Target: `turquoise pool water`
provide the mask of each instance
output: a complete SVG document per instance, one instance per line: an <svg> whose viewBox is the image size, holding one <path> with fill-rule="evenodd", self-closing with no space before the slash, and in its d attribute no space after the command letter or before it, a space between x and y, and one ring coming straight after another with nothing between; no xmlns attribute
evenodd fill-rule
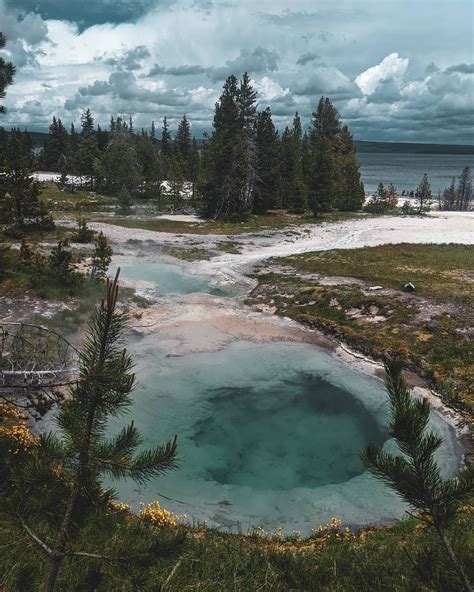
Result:
<svg viewBox="0 0 474 592"><path fill-rule="evenodd" d="M382 383L353 369L329 352L308 344L236 342L218 352L193 354L167 358L167 343L158 343L156 336L148 336L129 345L136 359L139 382L131 415L144 436L144 446L156 445L177 433L180 468L141 487L131 482L114 483L122 499L138 507L138 502L158 499L168 509L187 514L190 520L207 521L210 525L230 531L243 531L260 526L269 531L281 527L288 532L298 530L305 534L337 515L347 526L394 520L407 510L401 500L366 472L359 459L359 451L371 440L389 450L395 450L386 430L387 400ZM433 427L446 439L438 458L446 474L457 471L458 446L452 427L436 412L432 420ZM112 426L113 431L123 424L122 419Z"/></svg>
<svg viewBox="0 0 474 592"><path fill-rule="evenodd" d="M175 294L205 293L220 296L236 296L244 291L237 286L231 285L222 285L217 283L207 276L203 275L194 274L186 270L186 267L176 264L161 262L136 261L131 264L124 263L121 267L121 277L133 280L145 280L155 284L157 293L161 295ZM112 266L109 273L111 275L116 272L117 266Z"/></svg>

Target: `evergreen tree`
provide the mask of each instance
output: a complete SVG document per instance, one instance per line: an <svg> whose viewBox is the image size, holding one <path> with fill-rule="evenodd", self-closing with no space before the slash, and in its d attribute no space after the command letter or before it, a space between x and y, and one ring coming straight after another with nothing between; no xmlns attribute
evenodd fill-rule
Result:
<svg viewBox="0 0 474 592"><path fill-rule="evenodd" d="M313 158L309 190L309 204L315 216L331 210L334 203L337 201L338 193L336 170L337 165L331 142L326 136L320 135L317 141L316 146L313 152Z"/></svg>
<svg viewBox="0 0 474 592"><path fill-rule="evenodd" d="M70 136L70 151L72 156L74 157L75 153L77 152L78 146L78 135L75 129L74 123L71 123L69 138Z"/></svg>
<svg viewBox="0 0 474 592"><path fill-rule="evenodd" d="M304 213L307 207L307 190L303 175L302 144L302 137L301 122L298 113L296 113L293 122L293 126L290 130L287 126L282 134L281 145L281 203L282 207L294 213Z"/></svg>
<svg viewBox="0 0 474 592"><path fill-rule="evenodd" d="M425 173L416 191L416 203L415 207L418 214L423 214L427 212L431 209L432 201L432 194L430 185L427 174Z"/></svg>
<svg viewBox="0 0 474 592"><path fill-rule="evenodd" d="M302 139L301 146L302 178L307 191L310 183L312 166L312 155L309 137L307 133L305 132Z"/></svg>
<svg viewBox="0 0 474 592"><path fill-rule="evenodd" d="M455 177L453 177L452 181L450 186L444 190L440 204L440 209L447 210L452 210L456 208L458 193L456 189L455 182Z"/></svg>
<svg viewBox="0 0 474 592"><path fill-rule="evenodd" d="M49 267L53 274L60 279L65 280L71 272L72 255L71 251L67 250L68 243L67 241L59 240L56 245L52 250L49 257Z"/></svg>
<svg viewBox="0 0 474 592"><path fill-rule="evenodd" d="M144 198L153 199L159 201L160 197L161 177L161 165L159 153L156 145L153 141L152 135L143 134L137 138L135 143L136 159L137 163L141 166L141 173L143 192Z"/></svg>
<svg viewBox="0 0 474 592"><path fill-rule="evenodd" d="M430 405L427 399L413 399L401 373L401 365L397 362L386 365L386 376L385 383L390 403L390 435L395 441L402 455L393 455L384 451L378 445L370 444L362 454L363 462L371 473L397 492L407 503L422 515L418 518L436 533L456 576L459 588L470 592L472 588L465 573L454 552L446 532L447 528L453 521L463 504L469 501L474 494L474 473L471 467L465 467L455 479L444 479L434 456L442 443L442 438L428 429L430 410Z"/></svg>
<svg viewBox="0 0 474 592"><path fill-rule="evenodd" d="M135 193L140 183L140 168L134 143L128 132L128 126L123 131L119 131L121 128L117 125L117 130L113 135L107 149L103 154L101 161L107 189L110 193L117 194L124 187L131 193Z"/></svg>
<svg viewBox="0 0 474 592"><path fill-rule="evenodd" d="M253 211L260 214L265 213L273 207L279 205L280 201L279 150L278 134L274 125L270 108L268 108L263 111L259 112L257 116L256 128L257 166L257 183Z"/></svg>
<svg viewBox="0 0 474 592"><path fill-rule="evenodd" d="M252 169L255 163L251 162L253 153L250 147L251 135L250 129L242 127L242 124L247 125L252 116L252 106L249 97L251 93L247 85L243 84L242 92L239 88L237 78L232 75L226 79L220 99L216 104L213 123L214 131L204 148L202 156L199 190L203 198L203 216L210 218L243 218L251 212L253 203L254 180Z"/></svg>
<svg viewBox="0 0 474 592"><path fill-rule="evenodd" d="M117 213L123 215L130 215L132 212L132 201L129 192L125 186L123 186L119 193L118 198Z"/></svg>
<svg viewBox="0 0 474 592"><path fill-rule="evenodd" d="M62 405L57 419L58 431L41 435L38 445L38 459L60 466L69 488L67 505L62 516L55 517L55 522L59 524L55 541L46 546L41 540L43 550L48 548L48 571L42 587L43 592L53 592L64 559L78 557L84 560L87 554L78 553L74 543L85 513L100 513L100 503L106 496L102 486L103 475L107 474L115 478L129 477L140 483L174 468L176 461L176 438L157 448L136 452L141 442L140 434L132 422L113 437L107 436L106 430L109 419L124 412L132 404L130 395L135 382L132 359L123 348L122 342L126 318L117 308L117 275L113 282L108 281L106 297L93 314L81 356L79 378L71 392L71 396Z"/></svg>
<svg viewBox="0 0 474 592"><path fill-rule="evenodd" d="M94 120L89 109L86 109L81 116L81 132L78 141L78 146L74 160L74 166L80 176L85 177L88 181L91 191L94 190L94 185L96 162L99 156L96 134L94 132Z"/></svg>
<svg viewBox="0 0 474 592"><path fill-rule="evenodd" d="M91 274L91 279L102 278L106 277L106 273L109 267L112 257L113 252L106 237L101 230L94 241L95 248L92 255Z"/></svg>
<svg viewBox="0 0 474 592"><path fill-rule="evenodd" d="M163 178L166 179L167 178L169 163L171 156L172 146L171 133L170 133L167 121L166 115L163 120L162 132L161 137L161 157Z"/></svg>
<svg viewBox="0 0 474 592"><path fill-rule="evenodd" d="M60 118L53 117L53 121L49 127L49 131L41 159L42 165L46 170L59 171L67 164L70 149L69 142L69 135Z"/></svg>
<svg viewBox="0 0 474 592"><path fill-rule="evenodd" d="M254 135L257 107L257 99L256 101L257 94L251 85L251 79L247 72L245 72L241 81L240 86L236 94L239 115L240 127L248 132L250 136Z"/></svg>
<svg viewBox="0 0 474 592"><path fill-rule="evenodd" d="M169 163L168 178L165 190L165 195L173 207L177 208L181 207L183 200L184 186L186 177L185 170L185 164L178 149L174 149Z"/></svg>
<svg viewBox="0 0 474 592"><path fill-rule="evenodd" d="M106 148L109 142L109 134L107 130L102 130L101 126L99 125L98 124L96 134L98 147L100 152L103 152Z"/></svg>
<svg viewBox="0 0 474 592"><path fill-rule="evenodd" d="M189 180L191 184L191 196L193 205L195 201L195 188L199 177L200 167L200 155L197 147L197 143L195 138L193 136L191 151L191 156L189 166Z"/></svg>
<svg viewBox="0 0 474 592"><path fill-rule="evenodd" d="M469 167L465 167L461 175L459 182L457 194L457 209L462 211L466 211L470 209L470 204L472 197L472 183L470 169Z"/></svg>
<svg viewBox="0 0 474 592"><path fill-rule="evenodd" d="M341 211L357 211L361 209L365 200L365 193L363 183L362 183L353 140L347 126L343 126L340 131L339 143L340 165L341 169L340 174L340 182L341 184L337 206Z"/></svg>
<svg viewBox="0 0 474 592"><path fill-rule="evenodd" d="M341 131L341 127L339 118L339 114L337 110L332 104L329 98L325 97L321 97L317 107L312 116L310 135L310 142L313 149L317 145L319 138L322 137L329 141L334 141L338 139Z"/></svg>
<svg viewBox="0 0 474 592"><path fill-rule="evenodd" d="M6 96L6 88L13 83L13 79L15 72L15 68L11 62L6 62L4 58L0 57L0 100ZM0 51L4 48L6 44L6 38L0 31ZM4 113L6 108L2 105L0 105L0 113Z"/></svg>
<svg viewBox="0 0 474 592"><path fill-rule="evenodd" d="M185 114L179 124L173 147L173 158L181 160L185 175L186 180L189 180L190 174L190 162L191 158L192 144L189 122Z"/></svg>
<svg viewBox="0 0 474 592"><path fill-rule="evenodd" d="M396 189L393 184L390 184L388 188L384 187L383 183L379 183L377 190L371 197L364 208L366 212L375 213L385 213L396 209L398 202L398 198Z"/></svg>
<svg viewBox="0 0 474 592"><path fill-rule="evenodd" d="M9 136L4 157L4 175L0 175L0 218L5 223L16 229L23 230L30 228L50 229L55 227L51 217L40 200L39 184L32 179L31 173L34 162L33 157L24 139L24 135L18 130L13 129Z"/></svg>

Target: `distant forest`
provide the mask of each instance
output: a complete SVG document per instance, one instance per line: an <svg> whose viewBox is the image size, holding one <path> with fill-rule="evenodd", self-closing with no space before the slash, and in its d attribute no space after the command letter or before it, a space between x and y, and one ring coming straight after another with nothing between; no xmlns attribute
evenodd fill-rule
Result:
<svg viewBox="0 0 474 592"><path fill-rule="evenodd" d="M419 143L397 142L363 141L361 140L354 140L354 144L357 151L361 153L383 153L406 154L442 154L465 155L474 155L474 145L439 144ZM34 148L43 148L48 138L48 132L38 132L30 131L29 133ZM197 138L196 141L198 149L202 149L205 142L205 138Z"/></svg>

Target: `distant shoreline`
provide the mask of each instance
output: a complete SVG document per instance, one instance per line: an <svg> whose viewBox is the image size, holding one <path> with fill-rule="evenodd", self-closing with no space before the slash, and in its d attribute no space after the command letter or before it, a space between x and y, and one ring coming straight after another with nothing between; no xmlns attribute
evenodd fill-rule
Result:
<svg viewBox="0 0 474 592"><path fill-rule="evenodd" d="M442 154L465 155L474 155L474 145L454 144L415 143L405 142L368 141L354 139L355 147L359 153L381 153L414 154ZM48 132L29 131L34 148L43 148L44 143L48 136ZM200 149L204 143L204 139L200 138L195 141L197 141L198 149ZM8 129L4 128L0 125L0 129L6 129L8 134Z"/></svg>

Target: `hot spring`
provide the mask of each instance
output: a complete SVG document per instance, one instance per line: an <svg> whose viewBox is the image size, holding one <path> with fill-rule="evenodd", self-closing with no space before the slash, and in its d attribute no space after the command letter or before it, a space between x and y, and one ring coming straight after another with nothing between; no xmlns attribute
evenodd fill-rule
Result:
<svg viewBox="0 0 474 592"><path fill-rule="evenodd" d="M114 483L121 499L137 507L139 502L157 499L168 509L187 515L190 520L231 531L246 531L259 526L270 532L280 527L287 533L298 529L304 536L336 515L346 525L363 526L369 523L384 523L402 516L407 508L398 497L366 472L359 458L359 451L369 442L375 442L388 451L396 450L387 432L387 398L382 382L355 370L331 353L309 344L235 342L218 352L193 353L179 357L166 357L172 344L160 341L155 334L131 341L129 348L136 360L139 381L130 415L144 436L144 446L153 446L177 434L180 468L140 487L131 482ZM456 473L460 451L453 428L438 412L433 411L432 426L445 440L437 458L447 476ZM121 418L112 428L115 432L123 422Z"/></svg>

